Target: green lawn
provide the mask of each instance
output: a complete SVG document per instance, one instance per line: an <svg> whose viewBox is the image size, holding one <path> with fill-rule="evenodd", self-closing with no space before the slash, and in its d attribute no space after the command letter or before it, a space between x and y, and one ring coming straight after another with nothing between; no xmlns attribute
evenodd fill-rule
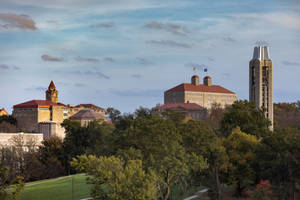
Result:
<svg viewBox="0 0 300 200"><path fill-rule="evenodd" d="M78 175L67 176L58 178L39 181L26 183L25 187L21 194L21 200L72 200L72 177L74 184L74 200L78 200L84 198L90 197L90 185L86 185L86 175L82 174L76 174Z"/></svg>

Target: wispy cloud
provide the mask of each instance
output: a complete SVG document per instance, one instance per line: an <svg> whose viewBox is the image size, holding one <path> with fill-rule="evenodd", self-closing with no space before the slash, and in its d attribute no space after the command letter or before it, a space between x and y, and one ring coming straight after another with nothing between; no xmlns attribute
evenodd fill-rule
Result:
<svg viewBox="0 0 300 200"><path fill-rule="evenodd" d="M42 55L41 58L42 60L47 61L59 62L63 61L63 58L59 58L51 56L44 54L46 55Z"/></svg>
<svg viewBox="0 0 300 200"><path fill-rule="evenodd" d="M33 86L29 88L27 88L24 90L31 91L40 91L38 92L42 91L46 91L48 89L46 87L38 86L39 87Z"/></svg>
<svg viewBox="0 0 300 200"><path fill-rule="evenodd" d="M202 71L204 68L207 68L207 65L194 62L188 62L190 63L186 63L185 66L186 67L193 69L200 70Z"/></svg>
<svg viewBox="0 0 300 200"><path fill-rule="evenodd" d="M144 58L137 58L139 64L145 66L152 65L155 64L151 61Z"/></svg>
<svg viewBox="0 0 300 200"><path fill-rule="evenodd" d="M179 24L167 23L162 23L154 21L150 23L145 25L144 27L151 29L158 30L164 30L171 33L178 35L185 35L191 32L184 26L178 25Z"/></svg>
<svg viewBox="0 0 300 200"><path fill-rule="evenodd" d="M296 66L300 67L300 62L294 62L285 60L281 62L283 63L281 64L288 66Z"/></svg>
<svg viewBox="0 0 300 200"><path fill-rule="evenodd" d="M142 78L142 75L138 74L132 74L131 77L134 78L138 78L136 79Z"/></svg>
<svg viewBox="0 0 300 200"><path fill-rule="evenodd" d="M87 58L79 56L78 56L73 59L79 62L89 62L96 63L100 61L99 59L93 58Z"/></svg>
<svg viewBox="0 0 300 200"><path fill-rule="evenodd" d="M104 60L108 62L115 62L115 59L110 57L105 57Z"/></svg>
<svg viewBox="0 0 300 200"><path fill-rule="evenodd" d="M4 64L0 64L0 69L4 70L8 70L10 67L8 65Z"/></svg>
<svg viewBox="0 0 300 200"><path fill-rule="evenodd" d="M215 59L211 57L207 57L208 60L212 62L216 61L215 60Z"/></svg>
<svg viewBox="0 0 300 200"><path fill-rule="evenodd" d="M86 71L74 71L70 73L81 75L93 76L97 76L95 77L102 79L110 79L110 77L103 73L99 71L92 71L88 70Z"/></svg>
<svg viewBox="0 0 300 200"><path fill-rule="evenodd" d="M96 24L89 26L92 28L103 28L108 29L113 27L115 25L111 23L103 23L101 24Z"/></svg>
<svg viewBox="0 0 300 200"><path fill-rule="evenodd" d="M190 44L182 43L170 40L159 40L161 41L155 40L151 40L146 42L149 44L159 45L171 47L187 48L192 48L192 46Z"/></svg>
<svg viewBox="0 0 300 200"><path fill-rule="evenodd" d="M237 41L233 38L229 36L225 36L227 37L223 37L223 40L229 42L235 42Z"/></svg>
<svg viewBox="0 0 300 200"><path fill-rule="evenodd" d="M35 22L27 15L19 15L11 13L0 13L0 29L12 29L35 30L38 28L35 26Z"/></svg>
<svg viewBox="0 0 300 200"><path fill-rule="evenodd" d="M74 86L77 87L85 87L87 85L80 83L75 83Z"/></svg>
<svg viewBox="0 0 300 200"><path fill-rule="evenodd" d="M0 70L20 70L20 68L16 66L12 65L12 66L5 64L0 64Z"/></svg>

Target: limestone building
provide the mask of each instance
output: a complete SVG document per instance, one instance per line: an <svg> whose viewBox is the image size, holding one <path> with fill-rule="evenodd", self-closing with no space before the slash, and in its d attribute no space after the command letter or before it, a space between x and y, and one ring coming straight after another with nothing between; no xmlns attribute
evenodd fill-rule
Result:
<svg viewBox="0 0 300 200"><path fill-rule="evenodd" d="M265 108L265 115L271 122L270 130L273 130L273 66L272 61L269 56L269 51L267 46L259 46L254 48L253 57L249 64L249 100L255 103L257 108Z"/></svg>
<svg viewBox="0 0 300 200"><path fill-rule="evenodd" d="M201 106L197 104L193 103L171 103L169 104L159 105L153 108L152 111L159 114L167 110L175 111L181 113L186 117L196 120L201 120L205 119L207 112L207 110Z"/></svg>
<svg viewBox="0 0 300 200"><path fill-rule="evenodd" d="M179 85L164 92L164 104L179 103L195 103L207 109L211 108L213 104L220 104L223 109L226 105L230 105L237 100L237 95L233 92L218 85L213 85L211 77L207 76L203 78L203 84L199 84L199 77L195 75L191 77L191 83L183 83Z"/></svg>
<svg viewBox="0 0 300 200"><path fill-rule="evenodd" d="M63 103L58 102L58 92L52 80L46 92L46 100L33 100L29 101L19 104L13 106L13 111L12 115L17 121L17 125L18 129L30 132L40 132L44 134L44 139L47 139L52 136L57 136L61 138L65 138L65 131L61 124L64 120L69 118L77 113L82 110L90 110L102 116L105 121L105 110L99 107L92 104L81 104L76 106L61 104Z"/></svg>
<svg viewBox="0 0 300 200"><path fill-rule="evenodd" d="M20 132L18 133L0 133L0 148L9 148L13 147L17 145L19 146L20 145L22 146L23 150L27 151L30 148L37 148L41 145L44 138L42 133L26 133Z"/></svg>
<svg viewBox="0 0 300 200"><path fill-rule="evenodd" d="M100 122L106 121L105 115L102 114L93 110L91 110L83 109L78 112L70 117L70 120L76 121L80 122L81 126L87 126L89 122L90 122L95 120Z"/></svg>

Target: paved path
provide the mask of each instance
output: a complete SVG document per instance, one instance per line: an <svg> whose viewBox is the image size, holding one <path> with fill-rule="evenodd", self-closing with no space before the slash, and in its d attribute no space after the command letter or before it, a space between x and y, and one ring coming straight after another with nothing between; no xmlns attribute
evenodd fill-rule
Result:
<svg viewBox="0 0 300 200"><path fill-rule="evenodd" d="M191 200L198 197L202 194L208 191L208 189L204 189L200 191L199 190L196 194L195 192L195 195L188 197L182 200Z"/></svg>

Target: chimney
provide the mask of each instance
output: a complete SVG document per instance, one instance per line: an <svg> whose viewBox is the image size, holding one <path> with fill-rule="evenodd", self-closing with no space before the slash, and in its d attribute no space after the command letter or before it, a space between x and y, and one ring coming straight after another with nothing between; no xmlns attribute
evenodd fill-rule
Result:
<svg viewBox="0 0 300 200"><path fill-rule="evenodd" d="M203 83L203 84L207 86L211 86L212 85L212 81L211 77L207 76L205 78L204 76Z"/></svg>
<svg viewBox="0 0 300 200"><path fill-rule="evenodd" d="M196 85L196 86L199 85L199 77L197 75L193 75L195 76L192 76L191 80L191 84Z"/></svg>

